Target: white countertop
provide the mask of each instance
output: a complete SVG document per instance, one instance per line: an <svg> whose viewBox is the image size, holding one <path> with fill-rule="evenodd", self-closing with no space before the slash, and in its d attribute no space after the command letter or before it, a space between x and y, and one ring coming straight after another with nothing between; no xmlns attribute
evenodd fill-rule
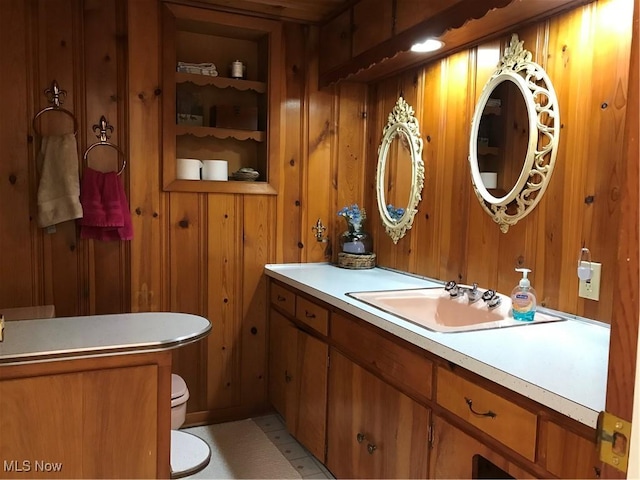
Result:
<svg viewBox="0 0 640 480"><path fill-rule="evenodd" d="M196 341L206 336L211 331L211 324L206 318L190 314L163 312L136 313L48 318L5 322L4 341L0 343L0 365L17 364L124 353L136 353L144 351L156 351L174 348Z"/></svg>
<svg viewBox="0 0 640 480"><path fill-rule="evenodd" d="M417 288L443 285L428 280L380 268L365 270L348 270L324 263L266 265L265 273L269 276L315 297L433 353L586 425L595 429L599 412L605 409L610 329L606 324L578 319L570 315L566 321L469 332L443 333L431 331L347 296L346 292Z"/></svg>

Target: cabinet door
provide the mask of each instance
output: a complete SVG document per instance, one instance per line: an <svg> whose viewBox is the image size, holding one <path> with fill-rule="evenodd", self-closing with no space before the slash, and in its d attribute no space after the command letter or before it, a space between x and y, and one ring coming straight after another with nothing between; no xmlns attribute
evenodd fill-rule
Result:
<svg viewBox="0 0 640 480"><path fill-rule="evenodd" d="M300 330L288 319L271 308L269 338L269 398L275 409L284 417L287 428L291 434L315 456L323 462L325 456L328 350L326 343Z"/></svg>
<svg viewBox="0 0 640 480"><path fill-rule="evenodd" d="M297 365L295 370L297 374L292 381L295 391L291 415L287 419L287 425L294 437L312 453L315 457L324 462L325 458L326 425L327 386L328 364L328 344L302 331L297 331Z"/></svg>
<svg viewBox="0 0 640 480"><path fill-rule="evenodd" d="M154 365L139 365L130 367L113 368L20 378L0 381L0 451L3 469L0 478L161 478L164 473L158 471L159 438L163 436L158 432L158 367ZM95 359L79 361L88 365L95 369ZM44 366L51 370L50 363Z"/></svg>
<svg viewBox="0 0 640 480"><path fill-rule="evenodd" d="M82 373L71 373L0 381L0 448L3 466L1 478L83 478L83 473L83 393L82 389L83 379ZM45 460L52 463L59 463L63 468L59 474L55 471L36 473L34 460Z"/></svg>
<svg viewBox="0 0 640 480"><path fill-rule="evenodd" d="M548 471L561 478L600 478L600 464L597 444L593 440L580 436L553 422L545 421L542 429L545 439L542 443L542 456Z"/></svg>
<svg viewBox="0 0 640 480"><path fill-rule="evenodd" d="M297 376L295 369L297 362L297 340L298 330L288 319L272 308L270 314L269 339L269 377L268 384L270 401L274 407L285 419L288 426L292 412L290 407L294 402L295 389L289 387Z"/></svg>
<svg viewBox="0 0 640 480"><path fill-rule="evenodd" d="M355 57L391 38L393 25L393 2L390 0L362 0L353 6L353 33L352 42L353 56Z"/></svg>
<svg viewBox="0 0 640 480"><path fill-rule="evenodd" d="M322 26L320 32L320 38L322 47L319 53L319 67L320 73L326 73L332 69L346 64L351 58L351 10L347 10L343 13Z"/></svg>
<svg viewBox="0 0 640 480"><path fill-rule="evenodd" d="M433 427L433 444L431 453L429 478L515 478L535 478L532 474L516 466L505 459L492 449L466 434L440 417L435 417Z"/></svg>
<svg viewBox="0 0 640 480"><path fill-rule="evenodd" d="M362 368L358 366L336 351L332 350L329 376L328 441L327 466L338 478L426 478L428 463L428 430L430 411L422 406Z"/></svg>

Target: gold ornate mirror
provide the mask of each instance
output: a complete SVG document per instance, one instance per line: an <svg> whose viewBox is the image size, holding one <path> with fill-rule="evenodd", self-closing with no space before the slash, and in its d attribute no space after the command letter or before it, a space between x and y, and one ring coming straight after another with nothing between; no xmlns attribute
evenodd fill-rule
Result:
<svg viewBox="0 0 640 480"><path fill-rule="evenodd" d="M387 233L395 243L406 234L407 230L411 228L424 185L424 164L422 158L423 141L420 136L418 122L414 115L414 109L400 96L388 118L388 122L384 128L381 143L378 150L378 158L376 184L377 202L381 219Z"/></svg>
<svg viewBox="0 0 640 480"><path fill-rule="evenodd" d="M523 42L514 34L496 70L485 85L477 103L472 122L469 160L474 191L483 208L499 225L502 232L507 232L508 228L530 213L541 199L550 179L555 163L559 138L560 121L556 95L550 80L542 67L531 60L533 54L523 48Z"/></svg>

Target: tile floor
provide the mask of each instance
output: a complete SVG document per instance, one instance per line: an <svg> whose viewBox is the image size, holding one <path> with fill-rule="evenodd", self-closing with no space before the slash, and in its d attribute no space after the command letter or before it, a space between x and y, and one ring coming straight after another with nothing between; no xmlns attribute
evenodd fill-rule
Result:
<svg viewBox="0 0 640 480"><path fill-rule="evenodd" d="M301 445L287 432L282 419L279 415L275 414L261 417L253 418L254 422L259 426L270 440L299 473L303 479L334 479L335 477L327 470L325 466L310 453Z"/></svg>

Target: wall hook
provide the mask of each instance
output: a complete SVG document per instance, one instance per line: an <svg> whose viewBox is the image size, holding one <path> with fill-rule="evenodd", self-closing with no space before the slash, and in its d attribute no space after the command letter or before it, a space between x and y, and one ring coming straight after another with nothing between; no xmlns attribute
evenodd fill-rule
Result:
<svg viewBox="0 0 640 480"><path fill-rule="evenodd" d="M328 240L324 235L325 230L326 232L326 228L323 224L320 218L319 217L316 223L312 228L312 232L313 230L317 241L323 243L329 242L328 241Z"/></svg>

